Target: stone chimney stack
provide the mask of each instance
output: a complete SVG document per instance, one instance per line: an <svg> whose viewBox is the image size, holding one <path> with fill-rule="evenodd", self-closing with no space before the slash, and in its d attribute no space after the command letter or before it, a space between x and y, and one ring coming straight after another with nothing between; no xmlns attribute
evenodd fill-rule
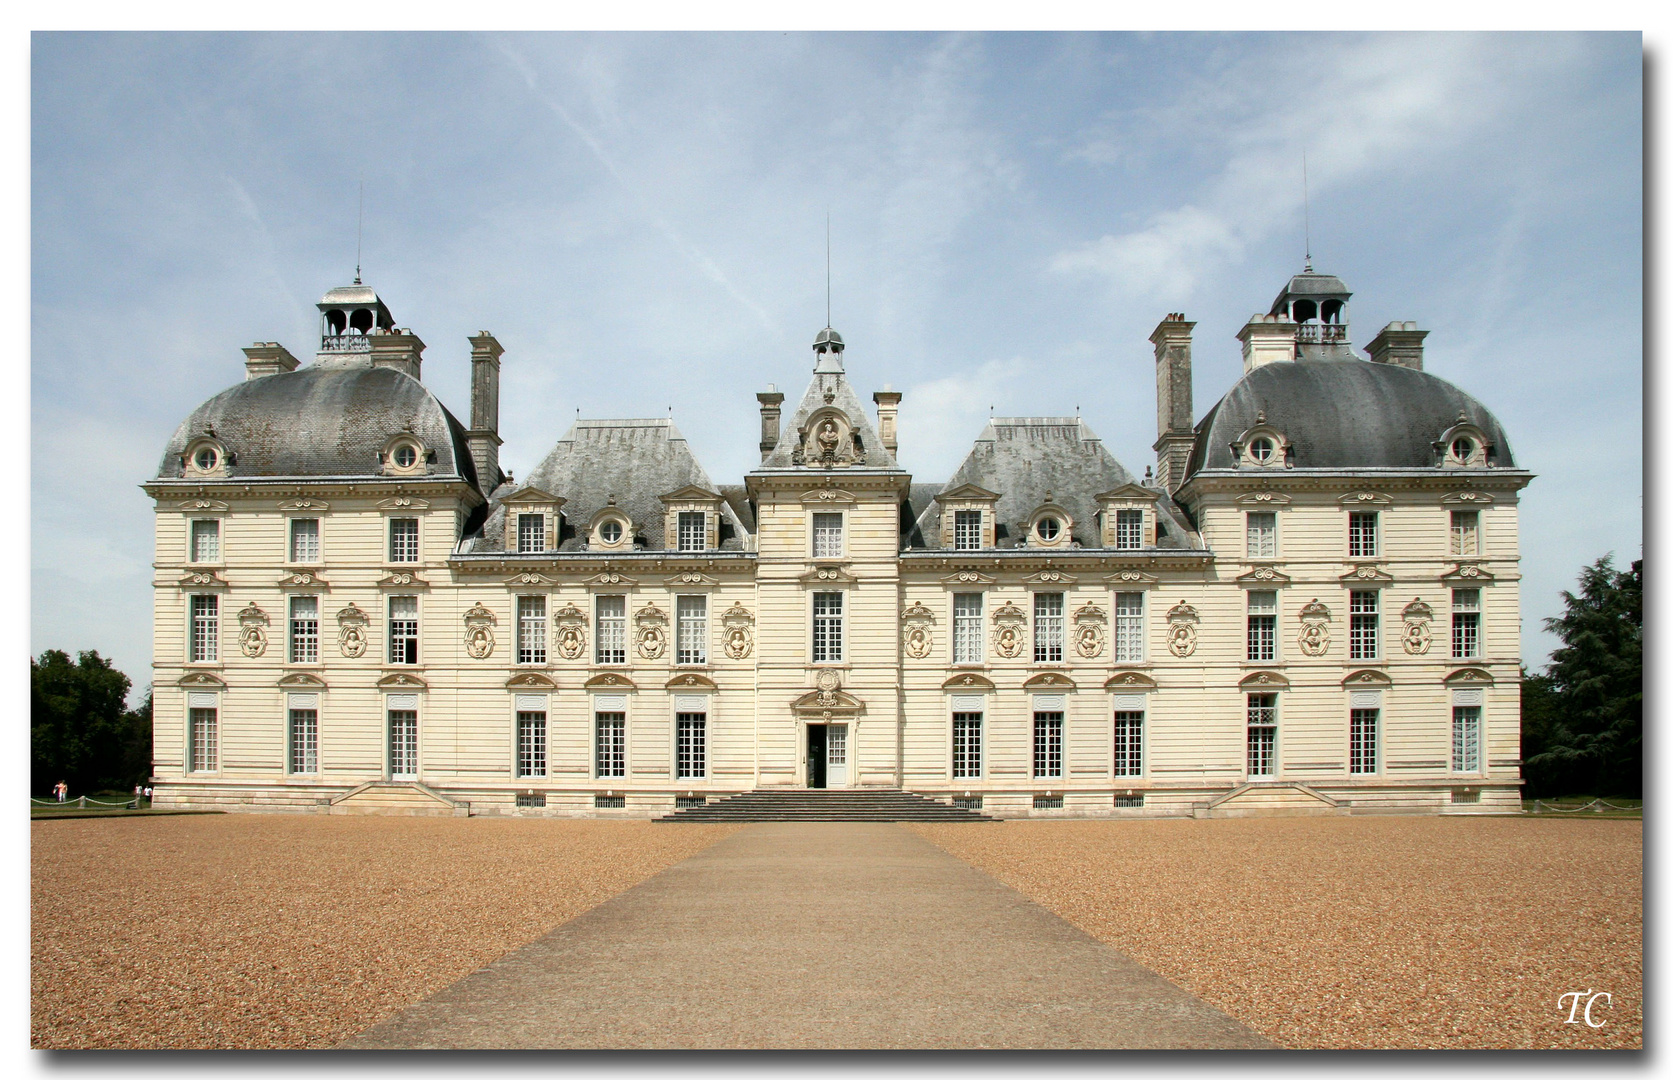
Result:
<svg viewBox="0 0 1673 1080"><path fill-rule="evenodd" d="M421 380L422 353L425 347L424 342L409 330L394 328L369 335L371 362L374 368L384 367L398 370L416 380Z"/></svg>
<svg viewBox="0 0 1673 1080"><path fill-rule="evenodd" d="M1269 363L1295 361L1297 324L1281 314L1257 315L1251 317L1237 337L1243 345L1244 373Z"/></svg>
<svg viewBox="0 0 1673 1080"><path fill-rule="evenodd" d="M892 386L886 384L885 390L874 392L873 398L877 408L879 427L879 436L884 447L893 455L898 447L897 423L898 407L903 395L892 390Z"/></svg>
<svg viewBox="0 0 1673 1080"><path fill-rule="evenodd" d="M1185 320L1183 313L1170 313L1158 325L1149 339L1155 347L1157 398L1157 422L1158 438L1153 447L1157 454L1157 483L1171 494L1182 483L1193 441L1192 366L1192 333L1195 324Z"/></svg>
<svg viewBox="0 0 1673 1080"><path fill-rule="evenodd" d="M503 441L497 433L501 358L504 349L489 332L484 330L468 339L471 345L472 377L471 416L467 439L481 490L486 494L498 487L502 479L499 463L499 449Z"/></svg>
<svg viewBox="0 0 1673 1080"><path fill-rule="evenodd" d="M1393 364L1419 371L1423 370L1423 343L1429 331L1419 330L1416 323L1395 321L1388 324L1367 346L1366 351L1372 362Z"/></svg>
<svg viewBox="0 0 1673 1080"><path fill-rule="evenodd" d="M246 381L276 374L292 372L297 368L299 361L277 342L259 342L243 349L246 356Z"/></svg>
<svg viewBox="0 0 1673 1080"><path fill-rule="evenodd" d="M776 385L770 383L768 391L756 394L760 406L762 423L760 447L763 463L776 447L780 432L781 409L785 394L776 391Z"/></svg>

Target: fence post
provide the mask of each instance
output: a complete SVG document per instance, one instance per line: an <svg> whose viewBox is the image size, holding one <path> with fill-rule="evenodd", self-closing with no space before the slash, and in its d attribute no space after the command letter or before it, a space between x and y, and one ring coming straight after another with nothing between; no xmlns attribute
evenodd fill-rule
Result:
<svg viewBox="0 0 1673 1080"><path fill-rule="evenodd" d="M78 802L78 808L85 809L86 807L86 796L84 795L79 797Z"/></svg>

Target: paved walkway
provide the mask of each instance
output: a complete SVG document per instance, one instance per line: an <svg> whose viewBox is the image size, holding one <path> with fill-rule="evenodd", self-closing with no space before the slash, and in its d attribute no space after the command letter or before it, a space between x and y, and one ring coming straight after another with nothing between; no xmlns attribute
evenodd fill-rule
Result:
<svg viewBox="0 0 1673 1080"><path fill-rule="evenodd" d="M1241 1024L903 827L887 824L774 824L753 824L342 1044L357 1048L1249 1048L1271 1045Z"/></svg>

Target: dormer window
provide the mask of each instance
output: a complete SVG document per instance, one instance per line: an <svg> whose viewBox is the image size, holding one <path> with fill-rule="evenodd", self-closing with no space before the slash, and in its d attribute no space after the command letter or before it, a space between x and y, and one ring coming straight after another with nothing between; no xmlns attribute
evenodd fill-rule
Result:
<svg viewBox="0 0 1673 1080"><path fill-rule="evenodd" d="M1475 452L1476 445L1473 439L1466 436L1452 440L1450 448L1451 457L1457 464L1468 464Z"/></svg>
<svg viewBox="0 0 1673 1080"><path fill-rule="evenodd" d="M1443 468L1488 468L1489 445L1485 432L1470 421L1465 413L1460 413L1455 423L1443 433L1433 446L1438 465Z"/></svg>
<svg viewBox="0 0 1673 1080"><path fill-rule="evenodd" d="M954 549L959 550L979 550L982 545L982 512L978 510L961 510L954 513Z"/></svg>
<svg viewBox="0 0 1673 1080"><path fill-rule="evenodd" d="M193 457L193 463L198 470L204 472L214 471L219 462L219 455L215 448L208 446L203 446L198 449Z"/></svg>
<svg viewBox="0 0 1673 1080"><path fill-rule="evenodd" d="M614 520L608 520L600 528L600 538L606 544L615 544L619 543L623 534L623 529L620 523Z"/></svg>
<svg viewBox="0 0 1673 1080"><path fill-rule="evenodd" d="M1048 543L1055 541L1061 533L1061 523L1057 517L1047 515L1037 521L1035 529L1037 535L1041 541Z"/></svg>
<svg viewBox="0 0 1673 1080"><path fill-rule="evenodd" d="M1119 550L1136 550L1144 547L1144 511L1137 509L1123 509L1115 511L1115 547Z"/></svg>
<svg viewBox="0 0 1673 1080"><path fill-rule="evenodd" d="M229 457L211 435L196 439L189 444L183 457L183 472L189 476L225 476L225 466L230 463Z"/></svg>
<svg viewBox="0 0 1673 1080"><path fill-rule="evenodd" d="M1232 444L1233 455L1241 467L1266 468L1278 469L1285 466L1289 455L1289 443L1281 432L1267 422L1264 413L1257 414L1257 423Z"/></svg>
<svg viewBox="0 0 1673 1080"><path fill-rule="evenodd" d="M520 513L517 517L517 552L522 553L538 553L546 550L546 519L543 513Z"/></svg>
<svg viewBox="0 0 1673 1080"><path fill-rule="evenodd" d="M404 469L410 469L417 462L417 450L410 444L402 444L395 449L393 459L397 467Z"/></svg>
<svg viewBox="0 0 1673 1080"><path fill-rule="evenodd" d="M1262 436L1251 441L1249 448L1249 456L1256 462L1263 465L1269 463L1277 450L1272 439Z"/></svg>
<svg viewBox="0 0 1673 1080"><path fill-rule="evenodd" d="M701 551L706 549L706 513L700 511L696 512L683 511L678 514L678 551Z"/></svg>
<svg viewBox="0 0 1673 1080"><path fill-rule="evenodd" d="M427 456L424 447L409 434L392 439L384 448L383 459L386 473L402 475L417 475L425 471Z"/></svg>

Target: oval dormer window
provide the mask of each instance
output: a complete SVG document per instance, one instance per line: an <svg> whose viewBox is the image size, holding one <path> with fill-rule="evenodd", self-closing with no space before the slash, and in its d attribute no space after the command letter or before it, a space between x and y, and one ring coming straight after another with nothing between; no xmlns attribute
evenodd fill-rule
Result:
<svg viewBox="0 0 1673 1080"><path fill-rule="evenodd" d="M1264 436L1252 440L1249 447L1249 456L1258 463L1265 464L1272 460L1276 449L1272 439Z"/></svg>
<svg viewBox="0 0 1673 1080"><path fill-rule="evenodd" d="M210 446L205 446L198 449L193 458L193 463L198 470L204 472L214 471L219 462L219 454L215 448Z"/></svg>
<svg viewBox="0 0 1673 1080"><path fill-rule="evenodd" d="M1450 452L1454 460L1461 464L1467 464L1475 452L1476 445L1473 439L1466 437L1460 437L1451 441Z"/></svg>
<svg viewBox="0 0 1673 1080"><path fill-rule="evenodd" d="M1036 531L1040 539L1047 542L1053 541L1058 537L1061 527L1059 520L1055 517L1047 516L1040 519L1036 526Z"/></svg>
<svg viewBox="0 0 1673 1080"><path fill-rule="evenodd" d="M600 527L600 537L605 544L615 544L619 542L623 534L623 529L620 523L616 521L606 521Z"/></svg>
<svg viewBox="0 0 1673 1080"><path fill-rule="evenodd" d="M417 451L411 444L402 444L395 449L393 459L397 467L405 469L413 467L417 460Z"/></svg>

